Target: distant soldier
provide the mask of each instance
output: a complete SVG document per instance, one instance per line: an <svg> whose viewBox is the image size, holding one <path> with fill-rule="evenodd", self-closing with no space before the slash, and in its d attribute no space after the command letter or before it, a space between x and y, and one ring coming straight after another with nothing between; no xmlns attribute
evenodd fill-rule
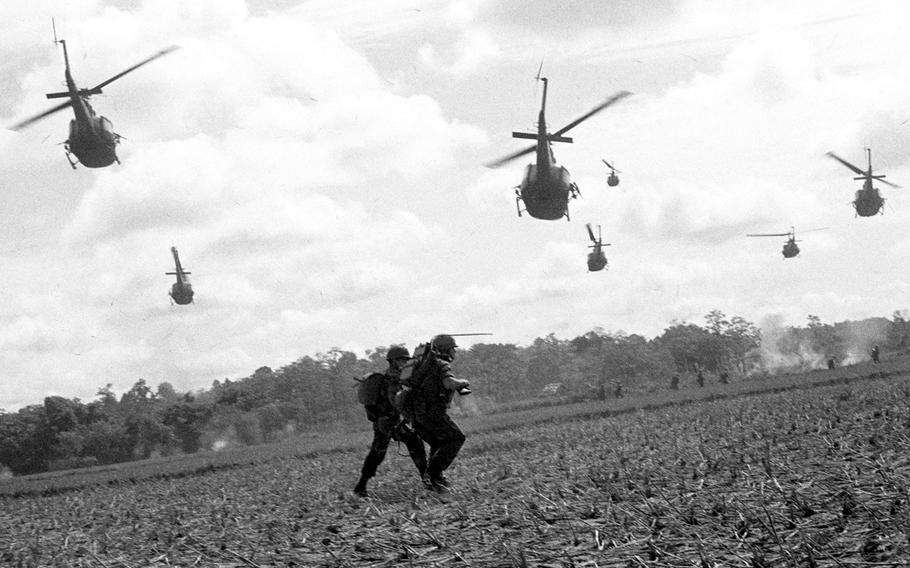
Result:
<svg viewBox="0 0 910 568"><path fill-rule="evenodd" d="M872 359L874 364L879 364L880 362L880 356L879 347L880 346L876 345L872 348L871 353Z"/></svg>
<svg viewBox="0 0 910 568"><path fill-rule="evenodd" d="M827 366L829 370L832 370L836 368L836 364L835 360L832 356L831 358L829 358L827 362Z"/></svg>
<svg viewBox="0 0 910 568"><path fill-rule="evenodd" d="M702 371L699 369L697 372L697 376L696 380L699 387L703 387L705 383L705 378Z"/></svg>
<svg viewBox="0 0 910 568"><path fill-rule="evenodd" d="M726 370L722 370L719 375L719 380L721 384L728 384L729 382L729 375L727 371Z"/></svg>
<svg viewBox="0 0 910 568"><path fill-rule="evenodd" d="M670 385L670 389L673 390L678 390L680 378L678 373L674 373L671 379Z"/></svg>
<svg viewBox="0 0 910 568"><path fill-rule="evenodd" d="M623 398L623 390L622 383L618 381L616 381L614 387L614 391L613 393L615 398Z"/></svg>
<svg viewBox="0 0 910 568"><path fill-rule="evenodd" d="M450 487L450 483L444 474L456 457L467 438L447 413L448 408L456 391L461 395L470 394L469 381L455 378L449 365L454 359L457 346L453 337L449 335L438 335L431 341L430 366L426 376L413 394L414 427L419 435L430 447L430 453L426 471L431 489L441 493L446 492Z"/></svg>
<svg viewBox="0 0 910 568"><path fill-rule="evenodd" d="M410 358L409 350L400 346L391 346L387 354L388 368L383 377L375 403L365 406L368 418L373 424L374 435L370 450L365 459L362 467L361 476L353 491L358 496L367 497L367 483L376 473L378 466L383 462L391 439L404 443L422 479L425 475L427 467L427 456L423 443L417 435L402 419L391 403L402 367Z"/></svg>

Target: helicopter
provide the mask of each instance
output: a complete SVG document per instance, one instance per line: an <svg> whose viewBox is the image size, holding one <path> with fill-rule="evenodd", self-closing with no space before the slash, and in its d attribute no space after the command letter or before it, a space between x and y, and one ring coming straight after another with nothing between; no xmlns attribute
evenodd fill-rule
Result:
<svg viewBox="0 0 910 568"><path fill-rule="evenodd" d="M610 168L611 172L607 178L607 186L614 187L618 185L620 181L618 176L616 174L621 172L617 170L609 163L604 159L601 160L606 166Z"/></svg>
<svg viewBox="0 0 910 568"><path fill-rule="evenodd" d="M567 169L557 164L551 146L552 142L572 143L574 139L562 135L592 116L631 94L626 91L619 92L598 105L590 111L553 133L547 132L545 110L547 97L548 79L540 76L539 71L536 80L543 82L542 102L537 125L538 133L512 132L514 138L537 140L535 144L485 165L491 168L499 167L517 158L536 151L536 163L527 164L521 184L516 188L516 205L518 216L522 216L521 202L525 204L525 210L533 217L546 220L556 220L564 217L569 221L568 200L576 198L579 194L578 186L573 182Z"/></svg>
<svg viewBox="0 0 910 568"><path fill-rule="evenodd" d="M114 162L120 163L116 153L116 146L122 137L113 130L112 122L105 117L96 114L89 103L89 96L101 94L103 87L144 65L177 49L179 46L170 46L89 89L78 89L72 76L65 39L57 39L55 26L54 29L54 42L63 46L67 91L46 94L47 99L67 98L68 100L45 111L12 126L12 130L20 130L50 115L69 107L73 109L75 118L70 121L68 138L64 143L64 149L68 161L74 170L78 162L89 168L97 168L109 166Z"/></svg>
<svg viewBox="0 0 910 568"><path fill-rule="evenodd" d="M172 286L169 294L175 304L182 305L186 305L193 302L193 290L191 285L187 276L192 273L184 270L180 262L177 249L172 245L171 250L175 263L175 272L166 272L165 275L176 275L176 281Z"/></svg>
<svg viewBox="0 0 910 568"><path fill-rule="evenodd" d="M798 256L800 252L797 242L795 228L791 226L791 231L786 233L760 234L747 234L746 237L772 237L783 236L788 238L787 242L783 245L782 254L785 258L792 258ZM802 233L829 229L828 227L821 227L802 231Z"/></svg>
<svg viewBox="0 0 910 568"><path fill-rule="evenodd" d="M602 249L603 246L610 246L610 243L602 244L601 225L598 225L598 235L595 239L591 224L589 222L586 226L590 239L593 244L588 247L594 249L588 255L587 262L589 271L593 272L602 270L607 266L608 262Z"/></svg>
<svg viewBox="0 0 910 568"><path fill-rule="evenodd" d="M866 217L874 216L880 212L883 214L883 208L885 200L880 194L878 189L872 186L873 180L877 180L894 188L900 188L900 186L884 180L885 175L873 175L871 163L871 149L866 147L868 170L864 171L831 152L827 152L826 155L838 161L858 175L854 180L864 180L862 189L856 191L855 198L852 204L855 209L856 215Z"/></svg>

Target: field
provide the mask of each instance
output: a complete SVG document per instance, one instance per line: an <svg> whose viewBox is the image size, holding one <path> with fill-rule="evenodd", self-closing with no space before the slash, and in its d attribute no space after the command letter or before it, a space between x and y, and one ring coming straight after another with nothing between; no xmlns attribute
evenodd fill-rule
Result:
<svg viewBox="0 0 910 568"><path fill-rule="evenodd" d="M901 366L857 367L763 383L663 394L658 398L535 409L512 414L459 419L471 434L449 477L457 484L451 494L439 497L422 489L407 458L397 455L393 445L366 500L350 494L370 438L366 432L343 433L332 439L303 438L298 443L74 473L10 480L0 484L0 564L15 566L723 566L905 566L910 564L910 376Z"/></svg>

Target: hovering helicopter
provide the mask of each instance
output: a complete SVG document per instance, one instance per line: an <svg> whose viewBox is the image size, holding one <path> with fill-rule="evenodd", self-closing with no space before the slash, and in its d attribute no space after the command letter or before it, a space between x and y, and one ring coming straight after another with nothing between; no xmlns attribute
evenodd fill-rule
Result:
<svg viewBox="0 0 910 568"><path fill-rule="evenodd" d="M113 130L111 121L95 113L88 100L90 95L101 94L103 87L144 65L177 49L179 46L171 46L159 52L99 84L89 89L79 89L74 82L71 72L66 43L63 39L58 40L54 29L54 42L63 45L67 91L46 94L48 99L67 98L64 102L13 126L12 130L20 130L48 116L71 106L75 116L70 122L68 139L63 143L67 159L74 170L79 162L85 167L94 168L106 167L115 162L120 163L116 153L116 146L122 137Z"/></svg>
<svg viewBox="0 0 910 568"><path fill-rule="evenodd" d="M193 290L191 285L187 276L191 273L184 270L180 262L177 249L171 246L171 250L175 263L175 272L166 272L165 275L176 275L176 281L172 286L169 295L177 305L186 305L193 302Z"/></svg>
<svg viewBox="0 0 910 568"><path fill-rule="evenodd" d="M792 258L798 256L800 252L797 242L795 228L791 226L791 231L786 233L760 234L747 234L746 237L776 237L783 236L788 238L787 242L783 245L782 254L785 258ZM802 233L829 229L828 227L821 227L802 231Z"/></svg>
<svg viewBox="0 0 910 568"><path fill-rule="evenodd" d="M589 271L593 272L602 270L607 266L608 262L602 249L603 246L610 246L610 243L602 244L601 225L598 225L598 235L595 239L591 224L589 222L586 226L590 239L593 244L588 247L594 249L588 255L587 262Z"/></svg>
<svg viewBox="0 0 910 568"><path fill-rule="evenodd" d="M547 95L548 79L540 76L538 71L537 80L543 82L543 91L541 108L539 113L537 133L512 132L512 136L516 138L536 140L536 144L487 164L491 168L499 167L517 158L536 151L536 163L528 164L521 182L516 191L516 205L518 216L522 216L521 202L524 202L525 210L533 217L546 220L555 220L564 217L569 221L568 200L576 198L579 194L578 186L573 182L567 169L557 164L551 146L552 142L573 143L573 138L562 136L567 132L592 116L631 94L624 90L609 98L584 115L553 133L547 132L545 113Z"/></svg>
<svg viewBox="0 0 910 568"><path fill-rule="evenodd" d="M616 174L621 172L617 170L609 163L604 159L601 160L606 166L610 168L611 172L607 179L607 183L609 187L614 187L618 185L620 181Z"/></svg>
<svg viewBox="0 0 910 568"><path fill-rule="evenodd" d="M831 152L827 152L826 155L838 161L858 175L854 180L864 180L862 189L856 191L855 198L852 203L858 216L868 217L883 212L883 207L885 200L880 194L878 189L872 186L873 179L895 188L900 188L900 186L884 180L885 175L873 175L871 163L871 149L866 147L868 170L864 171Z"/></svg>

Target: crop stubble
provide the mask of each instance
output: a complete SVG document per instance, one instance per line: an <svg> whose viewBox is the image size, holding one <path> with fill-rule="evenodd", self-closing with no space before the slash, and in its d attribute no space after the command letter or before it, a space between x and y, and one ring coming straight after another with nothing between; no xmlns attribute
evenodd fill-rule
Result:
<svg viewBox="0 0 910 568"><path fill-rule="evenodd" d="M153 478L87 487L49 495L0 496L0 563L16 566L581 566L901 566L910 564L910 437L910 380L902 375L847 384L716 401L704 401L612 416L575 418L473 433L451 473L457 489L441 499L422 490L407 458L396 456L394 446L371 486L372 498L362 500L349 494L369 440L360 449L293 456L268 456L260 463L218 469L181 478Z"/></svg>

